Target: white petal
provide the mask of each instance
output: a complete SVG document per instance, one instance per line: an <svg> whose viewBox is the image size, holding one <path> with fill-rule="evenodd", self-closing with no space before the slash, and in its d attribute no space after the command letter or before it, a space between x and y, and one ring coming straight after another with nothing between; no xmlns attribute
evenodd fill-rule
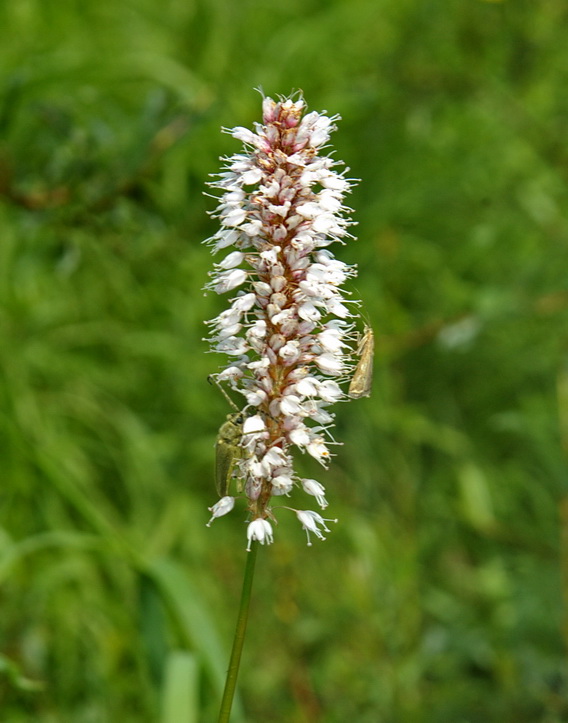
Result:
<svg viewBox="0 0 568 723"><path fill-rule="evenodd" d="M212 515L207 525L209 527L214 519L218 517L222 516L230 512L234 507L235 502L235 498L230 496L225 496L220 499L217 503L210 508L208 508Z"/></svg>
<svg viewBox="0 0 568 723"><path fill-rule="evenodd" d="M299 382L295 386L295 388L300 395L304 397L312 397L318 395L318 387L320 383L318 380L313 377L307 377Z"/></svg>
<svg viewBox="0 0 568 723"><path fill-rule="evenodd" d="M262 178L263 175L261 170L258 168L252 168L251 170L244 172L241 176L241 182L245 185L250 185L258 183Z"/></svg>
<svg viewBox="0 0 568 723"><path fill-rule="evenodd" d="M249 391L245 392L245 397L249 405L257 407L264 402L267 397L266 393L260 389L256 389Z"/></svg>
<svg viewBox="0 0 568 723"><path fill-rule="evenodd" d="M318 321L321 317L321 312L316 308L312 302L304 302L298 309L298 314L300 318L310 321Z"/></svg>
<svg viewBox="0 0 568 723"><path fill-rule="evenodd" d="M291 340L284 345L279 351L279 355L286 364L292 364L299 359L300 355L300 346L299 341L295 340Z"/></svg>
<svg viewBox="0 0 568 723"><path fill-rule="evenodd" d="M244 259L245 255L239 251L234 251L230 253L218 264L219 268L226 269L231 269L235 267L240 265Z"/></svg>
<svg viewBox="0 0 568 723"><path fill-rule="evenodd" d="M323 353L315 358L315 362L322 372L329 374L340 374L343 370L343 365L341 359L336 356L329 353Z"/></svg>
<svg viewBox="0 0 568 723"><path fill-rule="evenodd" d="M235 336L239 333L242 328L242 324L239 323L228 326L221 326L217 338L219 341L223 339L231 336Z"/></svg>
<svg viewBox="0 0 568 723"><path fill-rule="evenodd" d="M289 415L295 415L299 413L301 408L300 405L300 398L294 395L290 394L282 398L280 402L280 409L282 414Z"/></svg>
<svg viewBox="0 0 568 723"><path fill-rule="evenodd" d="M293 487L293 481L289 476L285 475L280 475L275 477L271 481L272 487L272 491L274 495L287 495L292 491Z"/></svg>
<svg viewBox="0 0 568 723"><path fill-rule="evenodd" d="M260 518L258 518L249 523L247 530L247 536L248 542L247 551L250 551L252 541L256 540L261 544L271 544L273 541L273 534L271 525L268 521Z"/></svg>
<svg viewBox="0 0 568 723"><path fill-rule="evenodd" d="M243 377L243 371L238 367L234 366L230 366L218 374L216 376L217 381L229 381L234 382Z"/></svg>
<svg viewBox="0 0 568 723"><path fill-rule="evenodd" d="M330 455L329 451L324 443L320 438L316 438L308 444L307 449L308 453L317 460L321 463L325 465L325 461L329 459Z"/></svg>
<svg viewBox="0 0 568 723"><path fill-rule="evenodd" d="M237 139L245 143L252 145L256 145L258 140L258 136L248 129L243 127L236 127L231 130L231 135Z"/></svg>
<svg viewBox="0 0 568 723"><path fill-rule="evenodd" d="M303 217L307 219L312 219L321 214L322 210L318 203L312 202L307 202L296 207L296 212Z"/></svg>
<svg viewBox="0 0 568 723"><path fill-rule="evenodd" d="M266 427L265 423L261 415L257 414L246 418L243 425L243 434L248 434L265 431Z"/></svg>
<svg viewBox="0 0 568 723"><path fill-rule="evenodd" d="M352 316L348 308L337 299L332 299L326 304L329 312L341 318L347 318Z"/></svg>
<svg viewBox="0 0 568 723"><path fill-rule="evenodd" d="M238 287L246 281L248 275L247 271L240 269L233 269L233 270L221 273L217 278L217 280L214 286L214 290L218 293L224 293Z"/></svg>
<svg viewBox="0 0 568 723"><path fill-rule="evenodd" d="M254 306L256 299L255 294L251 292L237 297L232 303L232 308L239 312L245 312L250 310Z"/></svg>
<svg viewBox="0 0 568 723"><path fill-rule="evenodd" d="M313 229L318 233L328 234L334 231L338 228L335 216L330 213L325 213L320 210L319 214L313 218ZM235 226L239 224L231 224Z"/></svg>
<svg viewBox="0 0 568 723"><path fill-rule="evenodd" d="M327 507L327 501L324 495L325 489L320 483L313 479L301 479L302 485L305 492L315 497L319 505L323 508Z"/></svg>
<svg viewBox="0 0 568 723"><path fill-rule="evenodd" d="M215 240L214 246L216 251L220 250L233 245L238 241L239 237L239 232L235 229L227 229L223 228L211 239Z"/></svg>
<svg viewBox="0 0 568 723"><path fill-rule="evenodd" d="M288 436L289 440L294 444L300 447L306 447L310 442L311 438L304 424L297 428L291 431Z"/></svg>
<svg viewBox="0 0 568 723"><path fill-rule="evenodd" d="M343 392L337 383L331 380L325 380L320 386L318 392L320 398L324 401L332 403L343 397Z"/></svg>
<svg viewBox="0 0 568 723"><path fill-rule="evenodd" d="M240 225L246 218L246 211L241 208L237 207L232 209L225 215L223 215L221 221L224 226L229 227L235 227Z"/></svg>
<svg viewBox="0 0 568 723"><path fill-rule="evenodd" d="M249 347L245 340L239 337L231 337L221 341L216 345L215 350L229 355L241 356L248 351Z"/></svg>
<svg viewBox="0 0 568 723"><path fill-rule="evenodd" d="M240 226L240 230L249 237L254 237L259 235L262 228L262 222L258 220L254 219Z"/></svg>

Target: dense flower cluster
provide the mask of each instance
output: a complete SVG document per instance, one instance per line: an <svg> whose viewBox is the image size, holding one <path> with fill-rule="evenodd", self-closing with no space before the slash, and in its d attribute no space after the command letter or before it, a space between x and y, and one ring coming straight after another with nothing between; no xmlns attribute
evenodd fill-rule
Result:
<svg viewBox="0 0 568 723"><path fill-rule="evenodd" d="M225 382L245 397L244 418L236 474L243 484L251 516L247 534L249 542L272 543L271 497L289 494L298 484L324 508L327 504L321 483L295 476L290 448L297 447L326 466L330 456L330 427L335 419L328 406L347 397L338 383L349 378L353 370L354 317L339 287L356 271L334 257L327 247L348 237L349 220L342 200L352 184L336 169L338 163L321 152L338 117L306 111L303 99L263 99L263 124L256 124L254 132L238 126L230 133L245 144L244 152L225 159L226 165L211 186L223 192L215 215L220 221L220 229L208 242L216 253L231 249L217 265L206 288L221 294L237 290L227 309L209 322L211 350L228 355L229 363L216 377L219 382ZM294 510L306 531L323 539L326 521L317 512ZM225 496L211 508L212 520L234 508L234 497Z"/></svg>

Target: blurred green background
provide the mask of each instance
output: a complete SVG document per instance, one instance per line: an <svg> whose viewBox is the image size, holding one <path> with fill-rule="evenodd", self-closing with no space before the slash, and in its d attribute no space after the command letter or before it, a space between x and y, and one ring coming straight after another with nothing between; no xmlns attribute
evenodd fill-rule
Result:
<svg viewBox="0 0 568 723"><path fill-rule="evenodd" d="M339 408L337 438L344 442L328 473L300 458L299 469L327 485L331 516L340 518L326 542L309 548L294 516L281 516L274 546L261 549L235 722L482 723L554 723L568 720L568 494L568 219L568 7L564 1L398 0L92 0L19 0L0 3L0 719L9 723L174 723L215 720L232 635L245 557L244 516L239 510L205 528L214 494L211 449L228 405L205 380L224 360L206 353L204 321L222 310L225 299L201 292L213 261L201 241L215 231L204 183L219 169L218 156L240 149L219 127L251 124L260 118L259 85L271 96L301 88L311 109L342 114L333 145L361 183L352 196L359 239L336 252L361 268L354 293L361 298L378 337L374 396Z"/></svg>

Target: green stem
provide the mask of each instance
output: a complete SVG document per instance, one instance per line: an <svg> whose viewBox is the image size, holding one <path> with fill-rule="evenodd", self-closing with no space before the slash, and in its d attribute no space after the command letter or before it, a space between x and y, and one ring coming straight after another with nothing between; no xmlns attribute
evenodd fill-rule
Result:
<svg viewBox="0 0 568 723"><path fill-rule="evenodd" d="M253 542L251 549L247 556L240 606L228 671L219 714L218 723L229 723L232 704L235 691L248 618L249 607L257 553L258 542Z"/></svg>

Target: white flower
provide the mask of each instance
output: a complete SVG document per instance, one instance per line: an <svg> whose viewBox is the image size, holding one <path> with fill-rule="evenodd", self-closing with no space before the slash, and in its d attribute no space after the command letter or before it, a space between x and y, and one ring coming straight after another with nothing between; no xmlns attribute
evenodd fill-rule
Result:
<svg viewBox="0 0 568 723"><path fill-rule="evenodd" d="M263 457L261 463L261 470L262 476L268 479L273 479L273 472L279 467L286 463L286 454L280 447L272 447Z"/></svg>
<svg viewBox="0 0 568 723"><path fill-rule="evenodd" d="M243 185L251 185L256 184L260 181L262 177L262 173L261 169L255 168L243 172L241 176L241 181Z"/></svg>
<svg viewBox="0 0 568 723"><path fill-rule="evenodd" d="M326 462L330 457L330 453L322 439L316 436L307 446L307 450L310 455L316 459L323 465L325 466Z"/></svg>
<svg viewBox="0 0 568 723"><path fill-rule="evenodd" d="M239 265L243 262L244 258L244 254L239 251L235 251L228 254L217 266L223 269L231 269Z"/></svg>
<svg viewBox="0 0 568 723"><path fill-rule="evenodd" d="M252 406L257 407L265 401L268 395L261 389L256 389L254 390L248 390L244 392L246 399L248 404Z"/></svg>
<svg viewBox="0 0 568 723"><path fill-rule="evenodd" d="M242 324L238 323L229 326L221 326L217 335L217 339L219 340L225 339L231 336L234 336L240 332L242 328Z"/></svg>
<svg viewBox="0 0 568 723"><path fill-rule="evenodd" d="M238 234L237 230L224 228L219 231L214 236L207 240L207 242L213 244L215 252L235 244L238 240Z"/></svg>
<svg viewBox="0 0 568 723"><path fill-rule="evenodd" d="M216 292L220 294L233 289L243 284L246 280L248 275L246 271L241 269L235 269L218 274L213 287Z"/></svg>
<svg viewBox="0 0 568 723"><path fill-rule="evenodd" d="M230 496L225 496L220 499L217 503L208 509L212 514L211 518L206 526L211 526L212 521L216 518L224 515L228 513L234 508L235 498Z"/></svg>
<svg viewBox="0 0 568 723"><path fill-rule="evenodd" d="M337 522L337 519L324 519L316 512L308 510L301 511L297 509L296 514L298 518L307 534L308 546L311 546L310 533L311 532L316 535L319 539L324 540L326 539L323 534L318 525L326 532L330 532L325 523L328 522Z"/></svg>
<svg viewBox="0 0 568 723"><path fill-rule="evenodd" d="M333 375L338 375L342 373L343 369L343 362L341 356L337 354L331 354L326 352L316 357L315 362L322 372Z"/></svg>
<svg viewBox="0 0 568 723"><path fill-rule="evenodd" d="M319 386L320 386L320 381L314 377L310 377L308 376L298 382L294 387L298 394L304 397L313 397L317 395Z"/></svg>
<svg viewBox="0 0 568 723"><path fill-rule="evenodd" d="M236 127L230 132L233 136L244 143L252 145L256 145L258 138L252 131L243 127Z"/></svg>
<svg viewBox="0 0 568 723"><path fill-rule="evenodd" d="M281 474L273 478L271 483L274 495L288 495L293 488L293 482L291 476L285 474Z"/></svg>
<svg viewBox="0 0 568 723"><path fill-rule="evenodd" d="M217 381L230 381L234 383L243 376L243 371L239 367L233 366L229 366L224 370L217 375Z"/></svg>
<svg viewBox="0 0 568 723"><path fill-rule="evenodd" d="M271 544L273 541L273 534L271 525L266 519L258 518L249 523L247 530L247 536L248 542L247 551L251 551L251 543L255 540L262 544Z"/></svg>
<svg viewBox="0 0 568 723"><path fill-rule="evenodd" d="M284 397L283 397L280 403L280 410L282 414L286 416L291 415L295 415L299 413L301 408L300 403L300 398L292 394L290 394Z"/></svg>
<svg viewBox="0 0 568 723"><path fill-rule="evenodd" d="M235 227L240 225L246 218L246 213L245 209L237 207L228 207L223 214L223 222L225 226L230 227Z"/></svg>
<svg viewBox="0 0 568 723"><path fill-rule="evenodd" d="M326 499L324 495L326 489L320 483L313 479L301 479L303 490L308 494L313 495L318 503L322 509L326 508L328 504Z"/></svg>
<svg viewBox="0 0 568 723"><path fill-rule="evenodd" d="M288 437L292 443L299 447L306 447L310 442L311 438L308 429L305 424L301 423L289 433Z"/></svg>
<svg viewBox="0 0 568 723"><path fill-rule="evenodd" d="M342 391L338 384L334 381L330 380L324 380L319 386L318 394L320 398L324 401L332 403L335 402L344 396Z"/></svg>
<svg viewBox="0 0 568 723"><path fill-rule="evenodd" d="M261 416L257 414L253 416L247 417L243 425L243 434L246 435L261 432L263 432L266 428L265 422Z"/></svg>
<svg viewBox="0 0 568 723"><path fill-rule="evenodd" d="M343 319L350 317L352 315L347 307L336 298L330 300L327 306L329 312Z"/></svg>
<svg viewBox="0 0 568 723"><path fill-rule="evenodd" d="M215 347L215 350L221 352L231 355L242 356L249 348L245 340L239 337L231 336L226 339L221 339Z"/></svg>
<svg viewBox="0 0 568 723"><path fill-rule="evenodd" d="M324 331L318 334L318 340L324 351L333 354L338 353L348 345L342 341L342 334L340 330L332 328L325 328Z"/></svg>
<svg viewBox="0 0 568 723"><path fill-rule="evenodd" d="M240 313L246 312L253 308L256 300L256 296L254 293L250 292L237 297L232 303L232 309Z"/></svg>
<svg viewBox="0 0 568 723"><path fill-rule="evenodd" d="M321 312L318 310L313 302L304 302L298 309L298 315L303 319L310 321L318 321L321 317Z"/></svg>
<svg viewBox="0 0 568 723"><path fill-rule="evenodd" d="M280 348L279 355L286 364L289 365L297 361L299 357L301 352L300 347L300 342L297 340L289 340L284 346Z"/></svg>

